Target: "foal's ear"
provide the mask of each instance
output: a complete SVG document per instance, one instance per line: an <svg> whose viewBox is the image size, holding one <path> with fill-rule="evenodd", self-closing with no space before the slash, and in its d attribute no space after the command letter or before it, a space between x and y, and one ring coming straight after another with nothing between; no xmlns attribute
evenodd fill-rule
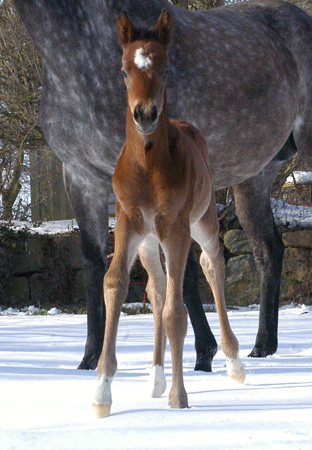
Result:
<svg viewBox="0 0 312 450"><path fill-rule="evenodd" d="M132 22L128 16L126 12L123 12L121 16L119 17L118 22L118 32L120 40L122 45L125 45L134 40L134 27Z"/></svg>
<svg viewBox="0 0 312 450"><path fill-rule="evenodd" d="M172 21L171 17L165 9L163 10L162 10L161 14L154 29L154 33L155 33L159 41L167 48L169 44L171 39L172 31Z"/></svg>

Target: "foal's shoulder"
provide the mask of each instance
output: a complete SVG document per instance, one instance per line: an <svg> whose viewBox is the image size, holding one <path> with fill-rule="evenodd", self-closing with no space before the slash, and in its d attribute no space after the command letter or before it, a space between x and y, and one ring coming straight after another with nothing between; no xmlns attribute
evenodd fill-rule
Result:
<svg viewBox="0 0 312 450"><path fill-rule="evenodd" d="M191 138L195 139L197 134L200 134L196 127L191 124L188 122L181 120L176 119L172 119L171 122L178 128L182 131L189 135Z"/></svg>
<svg viewBox="0 0 312 450"><path fill-rule="evenodd" d="M197 146L201 149L206 148L206 144L204 139L199 131L195 126L188 122L182 120L172 119L170 121L172 125L182 132L182 134L184 133L189 137L192 139L196 146Z"/></svg>

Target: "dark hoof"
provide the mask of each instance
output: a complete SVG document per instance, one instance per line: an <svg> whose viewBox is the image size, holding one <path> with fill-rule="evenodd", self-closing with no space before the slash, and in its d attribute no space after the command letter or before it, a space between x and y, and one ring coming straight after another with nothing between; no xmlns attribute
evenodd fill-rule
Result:
<svg viewBox="0 0 312 450"><path fill-rule="evenodd" d="M204 352L197 352L197 357L196 364L194 370L197 371L212 372L212 361L217 351L217 349L210 349Z"/></svg>
<svg viewBox="0 0 312 450"><path fill-rule="evenodd" d="M256 346L255 346L251 352L248 356L248 357L259 358L266 358L264 357L274 354L276 351L276 347L275 350L271 349L260 348Z"/></svg>
<svg viewBox="0 0 312 450"><path fill-rule="evenodd" d="M90 357L85 356L78 367L79 370L95 370L97 366L98 358L97 359L94 355Z"/></svg>

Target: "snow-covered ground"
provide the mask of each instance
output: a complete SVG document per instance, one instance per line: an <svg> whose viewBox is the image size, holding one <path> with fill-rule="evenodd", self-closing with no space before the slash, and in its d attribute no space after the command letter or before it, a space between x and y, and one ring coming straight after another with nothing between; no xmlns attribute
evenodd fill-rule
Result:
<svg viewBox="0 0 312 450"><path fill-rule="evenodd" d="M283 224L291 229L298 227L305 228L312 228L312 207L291 205L283 201L272 198L271 203L274 218L277 225ZM0 225L8 225L12 230L19 231L24 230L34 234L50 234L65 233L73 231L78 231L78 227L76 220L71 220L51 221L43 222L39 224L34 224L30 222L14 220L9 224L0 220ZM109 217L109 229L114 230L116 221L115 217ZM222 210L225 205L219 205L219 209Z"/></svg>
<svg viewBox="0 0 312 450"><path fill-rule="evenodd" d="M294 171L286 180L284 186L289 186L294 185L294 181L297 184L312 184L312 172L302 171Z"/></svg>
<svg viewBox="0 0 312 450"><path fill-rule="evenodd" d="M113 403L111 415L105 419L98 420L92 416L91 405L96 386L96 373L75 370L83 354L86 332L86 316L55 314L44 316L31 316L26 312L15 315L0 315L0 450L30 450L165 449L264 449L312 449L312 307L288 307L280 309L279 348L275 355L264 359L246 358L255 340L259 309L247 308L229 312L231 324L240 342L242 359L246 367L247 377L243 386L226 377L223 354L220 350L214 360L213 373L193 372L195 359L193 331L189 325L184 354L184 378L190 406L188 410L172 410L167 406L171 377L171 358L168 350L165 367L168 389L161 399L148 398L147 381L152 356L153 340L153 316L121 316L117 347L119 371L112 385ZM219 343L220 339L219 325L216 313L207 313L208 319Z"/></svg>

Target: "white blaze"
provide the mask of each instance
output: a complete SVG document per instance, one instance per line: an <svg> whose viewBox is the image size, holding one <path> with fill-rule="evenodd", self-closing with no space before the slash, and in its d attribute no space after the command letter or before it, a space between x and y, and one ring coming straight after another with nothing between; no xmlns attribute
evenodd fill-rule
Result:
<svg viewBox="0 0 312 450"><path fill-rule="evenodd" d="M152 60L145 54L144 53L144 49L143 47L136 50L135 55L134 62L139 69L145 69L149 68L152 64Z"/></svg>

